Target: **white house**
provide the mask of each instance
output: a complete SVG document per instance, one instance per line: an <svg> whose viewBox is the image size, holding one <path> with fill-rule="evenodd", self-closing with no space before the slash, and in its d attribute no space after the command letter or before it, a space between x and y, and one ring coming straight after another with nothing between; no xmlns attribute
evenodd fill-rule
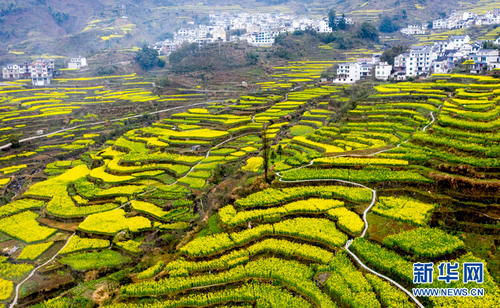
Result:
<svg viewBox="0 0 500 308"><path fill-rule="evenodd" d="M358 62L359 66L360 78L367 78L372 76L372 73L373 65L371 62L367 62L363 61L364 62Z"/></svg>
<svg viewBox="0 0 500 308"><path fill-rule="evenodd" d="M54 60L52 59L47 60L39 59L30 64L30 69L32 82L33 86L45 86L50 85L51 80L53 76L54 68Z"/></svg>
<svg viewBox="0 0 500 308"><path fill-rule="evenodd" d="M406 60L409 59L409 53L404 53L399 55L394 58L394 67L396 71L404 71L406 67Z"/></svg>
<svg viewBox="0 0 500 308"><path fill-rule="evenodd" d="M426 25L408 25L407 27L400 30L400 32L404 34L409 35L425 34L427 31L427 29Z"/></svg>
<svg viewBox="0 0 500 308"><path fill-rule="evenodd" d="M68 68L71 69L80 69L88 66L87 61L85 57L79 57L75 58L71 58L69 63L68 64Z"/></svg>
<svg viewBox="0 0 500 308"><path fill-rule="evenodd" d="M478 73L485 68L490 70L498 66L499 60L499 49L481 49L469 55L468 59L473 60L474 64L471 68L471 73Z"/></svg>
<svg viewBox="0 0 500 308"><path fill-rule="evenodd" d="M380 59L382 55L382 53L375 53L373 54L372 55L371 62L374 64L376 64L380 62Z"/></svg>
<svg viewBox="0 0 500 308"><path fill-rule="evenodd" d="M448 68L448 62L447 58L443 58L437 60L432 63L432 72L437 74L448 73L449 69Z"/></svg>
<svg viewBox="0 0 500 308"><path fill-rule="evenodd" d="M379 62L375 67L375 78L379 80L388 80L391 74L392 70L392 65L391 65L386 62Z"/></svg>
<svg viewBox="0 0 500 308"><path fill-rule="evenodd" d="M329 22L325 20L320 20L320 21L316 23L316 28L318 32L323 33L330 33L333 31L331 27L329 26Z"/></svg>
<svg viewBox="0 0 500 308"><path fill-rule="evenodd" d="M432 29L446 29L447 25L447 21L444 19L436 19L438 20L434 20L433 23Z"/></svg>
<svg viewBox="0 0 500 308"><path fill-rule="evenodd" d="M2 78L5 80L14 79L12 80L18 79L20 78L19 65L15 64L10 64L2 68Z"/></svg>
<svg viewBox="0 0 500 308"><path fill-rule="evenodd" d="M332 82L337 83L354 83L359 80L360 80L360 64L358 63L353 62L351 63L342 63L338 65L337 70L337 78Z"/></svg>
<svg viewBox="0 0 500 308"><path fill-rule="evenodd" d="M248 38L248 42L250 45L259 46L272 46L274 43L275 37L279 34L274 32L268 31L262 31L264 32L255 33L249 36Z"/></svg>
<svg viewBox="0 0 500 308"><path fill-rule="evenodd" d="M428 46L415 46L410 49L409 56L406 60L406 76L416 76L425 74L429 72L431 67L432 62L437 59L438 54L432 50L432 47Z"/></svg>
<svg viewBox="0 0 500 308"><path fill-rule="evenodd" d="M449 50L454 49L458 49L462 47L467 44L471 44L470 43L471 40L469 35L460 35L456 36L453 36L448 39L448 44L447 49Z"/></svg>

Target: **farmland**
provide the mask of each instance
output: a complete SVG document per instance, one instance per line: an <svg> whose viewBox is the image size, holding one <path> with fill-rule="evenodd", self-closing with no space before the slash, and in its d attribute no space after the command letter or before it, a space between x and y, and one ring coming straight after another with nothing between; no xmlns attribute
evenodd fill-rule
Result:
<svg viewBox="0 0 500 308"><path fill-rule="evenodd" d="M311 307L351 306L356 307L417 306L495 306L499 299L500 263L497 252L499 188L499 79L493 76L435 75L423 81L375 84L363 97L353 96L354 87L319 83L319 76L334 63L326 61L291 61L286 65L274 67L269 79L258 83L259 91L209 101L208 97L190 94L157 94L136 75L122 75L102 80L91 77L61 78L48 88L34 90L21 83L0 89L3 144L20 134L19 139L35 136L44 121L53 123L51 132L73 124L71 129L46 135L7 150L0 161L0 189L11 189L20 177L26 180L13 198L0 207L0 228L3 248L20 247L0 261L0 300L7 305L15 298L15 287L38 265L43 265L21 288L19 304L44 301L35 292L47 287L43 281L62 278L70 280L45 305L64 305L73 301L89 304L95 299L96 283L111 290L106 307L157 307L241 305ZM485 262L484 298L412 298L405 291L413 288L412 263L422 261L439 262L445 260L461 262ZM113 120L112 113L141 117L141 121ZM50 154L61 159L39 159ZM262 156L267 146L269 157Z"/></svg>

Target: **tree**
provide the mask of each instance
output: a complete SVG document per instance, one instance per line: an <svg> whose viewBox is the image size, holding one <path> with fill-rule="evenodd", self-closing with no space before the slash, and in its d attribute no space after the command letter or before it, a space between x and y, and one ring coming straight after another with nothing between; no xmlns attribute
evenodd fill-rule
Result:
<svg viewBox="0 0 500 308"><path fill-rule="evenodd" d="M331 30L336 30L337 26L335 13L334 9L330 9L328 13L328 15L329 27L333 29Z"/></svg>
<svg viewBox="0 0 500 308"><path fill-rule="evenodd" d="M269 169L270 149L270 143L267 134L267 128L268 124L266 123L265 123L262 130L262 150L263 164L265 180L268 183L270 183L270 180L268 176Z"/></svg>
<svg viewBox="0 0 500 308"><path fill-rule="evenodd" d="M386 33L390 33L394 32L398 30L398 26L393 23L391 19L387 16L384 16L379 26L379 31L382 32Z"/></svg>
<svg viewBox="0 0 500 308"><path fill-rule="evenodd" d="M172 40L174 37L173 33L169 32L165 32L161 34L157 37L157 40L162 41L169 39L167 40Z"/></svg>
<svg viewBox="0 0 500 308"><path fill-rule="evenodd" d="M141 66L142 69L147 70L151 69L156 66L162 67L166 64L163 60L158 57L158 53L155 49L151 48L150 48L146 45L144 45L141 50L138 51L135 58L137 63Z"/></svg>
<svg viewBox="0 0 500 308"><path fill-rule="evenodd" d="M500 49L500 46L495 44L491 41L484 41L482 45L482 48L485 49L498 49L496 48Z"/></svg>
<svg viewBox="0 0 500 308"><path fill-rule="evenodd" d="M367 22L363 22L358 30L357 35L360 38L375 41L379 40L378 39L378 32L376 28L371 23Z"/></svg>
<svg viewBox="0 0 500 308"><path fill-rule="evenodd" d="M338 24L339 25L337 25L339 29L344 30L347 28L347 22L346 24L345 14L343 13L341 18L339 19Z"/></svg>
<svg viewBox="0 0 500 308"><path fill-rule="evenodd" d="M246 53L247 64L250 65L254 65L258 63L258 61L259 55L256 53L251 51Z"/></svg>
<svg viewBox="0 0 500 308"><path fill-rule="evenodd" d="M395 46L390 49L385 50L382 54L380 59L382 62L386 62L392 65L394 64L394 58L399 55L403 53L408 49L402 46Z"/></svg>
<svg viewBox="0 0 500 308"><path fill-rule="evenodd" d="M279 144L277 150L277 154L279 155L280 159L283 154L283 149L281 144Z"/></svg>
<svg viewBox="0 0 500 308"><path fill-rule="evenodd" d="M19 148L21 146L20 143L19 139L19 135L10 135L7 140L11 145L11 148Z"/></svg>

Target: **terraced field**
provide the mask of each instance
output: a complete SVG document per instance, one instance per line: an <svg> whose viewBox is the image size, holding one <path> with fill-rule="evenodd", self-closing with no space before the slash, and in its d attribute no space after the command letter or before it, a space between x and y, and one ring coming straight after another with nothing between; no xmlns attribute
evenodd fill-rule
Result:
<svg viewBox="0 0 500 308"><path fill-rule="evenodd" d="M5 302L29 301L42 282L59 277L91 277L73 288L43 304L47 307L84 304L97 299L106 307L177 307L210 306L303 307L388 307L441 306L494 307L499 305L499 260L495 249L498 233L500 183L498 179L500 80L488 76L436 75L422 82L383 84L376 86L371 96L351 102L354 107L342 113L340 106L350 101L349 91L342 87L314 84L314 77L298 81L284 80L293 87L263 84L266 92L244 95L232 102L214 102L180 111L151 125L130 130L98 149L87 152L88 159L61 161L46 167L50 177L29 187L24 194L0 208L0 229L9 245L23 248L3 260L0 275ZM411 295L413 262L432 261L436 263L445 260L463 262L486 262L484 283L466 285L485 288L485 297L450 297L416 298ZM269 161L271 168L267 184L264 178L265 160L261 154L266 139L270 140ZM465 287L461 281L446 284L435 279L431 287ZM229 185L228 196L214 200Z"/></svg>

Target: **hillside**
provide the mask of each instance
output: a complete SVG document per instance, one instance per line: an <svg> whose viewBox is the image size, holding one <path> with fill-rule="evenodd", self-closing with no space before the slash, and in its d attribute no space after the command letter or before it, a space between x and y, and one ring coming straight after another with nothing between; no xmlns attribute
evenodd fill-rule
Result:
<svg viewBox="0 0 500 308"><path fill-rule="evenodd" d="M0 2L0 56L3 62L15 57L10 53L21 51L32 56L44 54L68 56L80 53L87 55L99 50L113 48L128 48L141 45L145 41L153 41L161 39L166 32L172 32L189 21L202 21L208 13L218 11L279 12L325 16L329 8L334 8L338 14L343 13L357 21L366 20L375 20L385 15L397 18L401 24L417 22L426 22L443 14L447 14L453 9L475 9L475 2L469 3L460 2L458 7L454 1L409 1L399 0L392 3L380 0L364 1L260 1L253 2L220 0L202 2L188 0L179 5L171 1L153 0L126 1L108 0L70 1L66 0L9 0ZM481 0L481 9L492 7L493 1Z"/></svg>
<svg viewBox="0 0 500 308"><path fill-rule="evenodd" d="M253 93L242 93L234 99L207 100L198 94L153 95L150 83L135 75L55 79L51 88L30 90L21 84L0 87L3 134L32 133L35 123L69 121L80 126L22 142L0 160L4 193L18 188L17 196L0 208L1 248L10 253L2 259L3 304L12 302L17 292L12 287L33 271L34 276L22 286L19 303L30 304L48 300L41 307L101 304L111 307L176 306L211 306L218 304L311 307L403 305L493 307L498 302L500 261L496 252L499 214L498 147L500 78L491 76L441 74L424 81L337 86L318 83L319 76L333 65L335 61L291 61L273 69L272 79L254 84L260 89ZM413 287L412 264L420 261L485 262L484 284L434 281L432 287L484 287L485 297L433 297L409 298L404 291ZM269 151L269 170L264 165L263 150ZM111 114L119 118L98 122ZM388 283L385 275L398 283Z"/></svg>

